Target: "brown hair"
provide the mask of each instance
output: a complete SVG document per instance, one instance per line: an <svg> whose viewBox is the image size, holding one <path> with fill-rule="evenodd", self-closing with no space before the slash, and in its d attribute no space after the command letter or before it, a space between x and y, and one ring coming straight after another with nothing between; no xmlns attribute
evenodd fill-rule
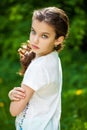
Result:
<svg viewBox="0 0 87 130"><path fill-rule="evenodd" d="M38 9L40 10L35 10L33 13L32 21L35 19L39 20L41 22L43 21L48 24L52 26L53 26L53 27L55 30L56 35L55 38L56 39L61 36L64 36L65 39L68 35L69 25L69 21L68 17L64 11L63 10L56 7L46 7L48 8ZM32 51L29 55L25 56L24 60L21 61L22 67L22 73L23 75L25 71L32 60L33 59L35 58L35 55ZM54 50L60 51L63 47L63 45L61 42L58 46L54 47Z"/></svg>
<svg viewBox="0 0 87 130"><path fill-rule="evenodd" d="M56 7L47 7L49 8L44 8L39 10L35 10L33 14L32 21L35 19L39 20L41 23L43 21L52 26L53 26L54 30L55 28L56 38L55 36L56 39L61 36L64 36L66 38L68 36L69 24L69 19L65 12L63 10ZM63 44L62 43L60 44L56 47L53 49L59 51L63 48Z"/></svg>

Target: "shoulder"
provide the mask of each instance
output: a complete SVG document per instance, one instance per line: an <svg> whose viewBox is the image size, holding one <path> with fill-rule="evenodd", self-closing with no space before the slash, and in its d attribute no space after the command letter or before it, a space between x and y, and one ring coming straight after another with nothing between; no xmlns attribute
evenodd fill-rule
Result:
<svg viewBox="0 0 87 130"><path fill-rule="evenodd" d="M60 60L58 53L55 51L53 51L53 52L45 56L43 56L41 61L40 64L41 65L45 68L49 69L47 70L54 68L56 69L61 63Z"/></svg>
<svg viewBox="0 0 87 130"><path fill-rule="evenodd" d="M31 86L31 88L34 88L32 89L37 90L42 87L50 83L58 80L59 75L61 75L61 69L60 69L61 67L59 61L58 54L54 52L52 53L51 53L45 56L40 57L32 61L28 68L27 69L24 75L23 83L27 85L27 86Z"/></svg>
<svg viewBox="0 0 87 130"><path fill-rule="evenodd" d="M57 52L55 51L52 52L46 55L42 56L37 59L37 63L40 63L37 65L42 65L40 64L47 65L51 65L51 63L55 63L59 61L59 57Z"/></svg>
<svg viewBox="0 0 87 130"><path fill-rule="evenodd" d="M27 70L28 71L30 72L32 70L35 72L40 71L38 72L42 71L47 70L54 68L56 69L56 67L57 69L60 64L61 66L60 59L57 52L55 51L52 52L47 55L43 56L42 56L33 60L29 66Z"/></svg>

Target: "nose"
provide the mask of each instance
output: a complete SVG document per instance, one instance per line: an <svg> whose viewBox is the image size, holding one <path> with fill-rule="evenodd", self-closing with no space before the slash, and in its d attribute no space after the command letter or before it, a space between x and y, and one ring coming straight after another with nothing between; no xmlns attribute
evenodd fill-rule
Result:
<svg viewBox="0 0 87 130"><path fill-rule="evenodd" d="M33 42L36 44L40 43L39 42L39 37L37 35L33 38Z"/></svg>

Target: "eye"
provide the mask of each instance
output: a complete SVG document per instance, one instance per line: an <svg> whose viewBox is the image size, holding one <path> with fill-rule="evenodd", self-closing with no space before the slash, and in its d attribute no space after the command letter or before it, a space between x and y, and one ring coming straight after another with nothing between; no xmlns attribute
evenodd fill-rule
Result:
<svg viewBox="0 0 87 130"><path fill-rule="evenodd" d="M34 29L31 29L31 33L35 35L36 33Z"/></svg>
<svg viewBox="0 0 87 130"><path fill-rule="evenodd" d="M42 38L47 39L48 37L45 33L44 35L43 33Z"/></svg>

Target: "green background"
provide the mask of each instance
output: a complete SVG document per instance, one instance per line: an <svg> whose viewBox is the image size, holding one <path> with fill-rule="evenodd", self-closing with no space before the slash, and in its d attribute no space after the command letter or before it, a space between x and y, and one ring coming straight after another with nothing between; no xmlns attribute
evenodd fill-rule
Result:
<svg viewBox="0 0 87 130"><path fill-rule="evenodd" d="M15 118L11 117L10 113L9 112L9 105L10 101L8 97L8 94L9 90L16 86L20 86L20 85L22 78L16 73L18 72L20 68L19 57L17 51L21 44L27 40L28 41L31 22L32 12L35 8L36 9L49 6L56 6L65 10L68 16L69 16L70 22L69 36L68 38L65 42L65 46L64 50L60 53L61 63L62 61L63 75L63 82L62 101L62 105L61 126L61 130L87 130L87 32L87 1L85 0L45 0L41 1L37 0L2 0L4 1L0 1L0 129L3 130L15 130L15 124L14 122Z"/></svg>

